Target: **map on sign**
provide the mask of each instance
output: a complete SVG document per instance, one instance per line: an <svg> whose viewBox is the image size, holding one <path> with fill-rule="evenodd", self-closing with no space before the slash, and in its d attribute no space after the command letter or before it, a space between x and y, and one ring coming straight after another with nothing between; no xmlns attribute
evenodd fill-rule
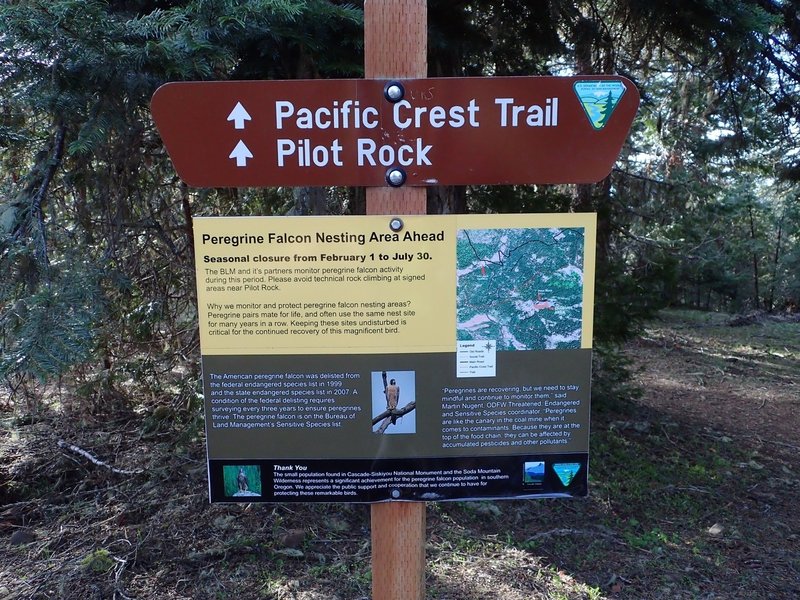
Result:
<svg viewBox="0 0 800 600"><path fill-rule="evenodd" d="M497 351L571 349L581 347L582 316L584 233L583 228L535 228L531 229L509 229L459 230L457 238L457 337L458 341L475 340L495 341Z"/></svg>

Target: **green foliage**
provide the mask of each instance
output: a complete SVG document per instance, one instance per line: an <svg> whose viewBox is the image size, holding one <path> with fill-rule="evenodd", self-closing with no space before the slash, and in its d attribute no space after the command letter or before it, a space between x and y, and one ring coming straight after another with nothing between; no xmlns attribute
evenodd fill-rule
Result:
<svg viewBox="0 0 800 600"><path fill-rule="evenodd" d="M632 362L622 351L621 347L608 343L595 344L592 356L592 404L593 410L619 412L623 413L629 408L631 401L641 396L643 392L634 381L634 375L631 370Z"/></svg>
<svg viewBox="0 0 800 600"><path fill-rule="evenodd" d="M109 551L105 549L98 549L86 556L81 562L81 566L85 569L94 573L106 573L114 566L115 562Z"/></svg>
<svg viewBox="0 0 800 600"><path fill-rule="evenodd" d="M183 377L195 382L197 341L191 221L193 215L283 214L299 202L291 190L189 190L177 180L148 114L153 91L166 81L358 76L362 71L361 3L315 0L182 0L177 2L56 0L0 4L0 93L4 100L0 118L0 325L3 347L0 374L51 378L81 364L90 382L101 358L113 374L103 381L145 387L160 397ZM800 305L800 216L797 170L800 40L791 3L765 3L754 0L682 2L473 2L429 2L429 72L435 76L624 73L638 84L644 99L630 139L612 176L599 184L576 186L480 186L443 192L439 208L477 212L598 212L596 341L610 347L635 334L640 322L660 306L678 304L730 310L791 308ZM359 193L332 190L327 208L337 213L359 211Z"/></svg>
<svg viewBox="0 0 800 600"><path fill-rule="evenodd" d="M480 213L530 213L569 212L573 199L568 190L557 186L476 186L469 188L468 201L469 212Z"/></svg>
<svg viewBox="0 0 800 600"><path fill-rule="evenodd" d="M167 3L143 1L112 3L97 1L60 0L52 2L22 2L0 4L0 94L5 98L0 116L0 270L0 333L3 345L0 375L32 376L42 380L59 376L80 364L86 384L141 386L160 395L179 373L196 370L197 342L191 226L192 214L267 214L286 211L288 190L189 190L179 185L147 112L151 96L160 84L171 80L353 75L361 68L356 35L361 25L361 11L352 5L318 0L194 0ZM95 375L102 357L104 374Z"/></svg>
<svg viewBox="0 0 800 600"><path fill-rule="evenodd" d="M89 359L96 349L95 330L104 313L104 296L99 286L99 274L95 267L76 260L69 264L73 257L46 270L46 284L33 286L26 283L26 269L36 269L34 262L25 250L12 246L0 258L0 269L11 275L0 286L0 335L3 341L3 352L0 358L0 377L6 377L13 373L26 374L43 381L62 375L73 366Z"/></svg>

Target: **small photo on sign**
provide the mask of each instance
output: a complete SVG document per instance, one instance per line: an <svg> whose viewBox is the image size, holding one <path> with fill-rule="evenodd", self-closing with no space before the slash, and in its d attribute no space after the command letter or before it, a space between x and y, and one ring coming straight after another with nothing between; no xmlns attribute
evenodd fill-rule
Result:
<svg viewBox="0 0 800 600"><path fill-rule="evenodd" d="M533 461L529 462L525 462L523 466L523 485L528 486L537 486L542 485L545 475L545 465L544 461Z"/></svg>
<svg viewBox="0 0 800 600"><path fill-rule="evenodd" d="M416 422L415 371L372 371L371 376L372 404L372 429L374 433L383 434L411 434L416 433Z"/></svg>
<svg viewBox="0 0 800 600"><path fill-rule="evenodd" d="M257 465L225 465L223 469L224 493L225 497L257 497L262 495L261 468Z"/></svg>

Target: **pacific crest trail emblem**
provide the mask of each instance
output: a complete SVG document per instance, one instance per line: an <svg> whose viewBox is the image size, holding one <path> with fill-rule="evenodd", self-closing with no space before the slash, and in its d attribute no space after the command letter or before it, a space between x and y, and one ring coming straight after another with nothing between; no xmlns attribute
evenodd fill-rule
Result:
<svg viewBox="0 0 800 600"><path fill-rule="evenodd" d="M613 80L588 80L576 82L573 87L581 105L590 123L595 130L602 130L606 125L626 90L624 82Z"/></svg>

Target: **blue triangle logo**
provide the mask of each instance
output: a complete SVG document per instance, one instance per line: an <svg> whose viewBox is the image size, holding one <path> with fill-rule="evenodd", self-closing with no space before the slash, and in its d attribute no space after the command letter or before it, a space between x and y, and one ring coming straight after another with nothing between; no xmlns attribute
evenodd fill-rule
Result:
<svg viewBox="0 0 800 600"><path fill-rule="evenodd" d="M595 130L600 130L604 128L625 92L626 88L623 82L616 80L588 80L576 82L573 87L581 105L590 123Z"/></svg>
<svg viewBox="0 0 800 600"><path fill-rule="evenodd" d="M568 487L576 475L579 471L581 467L581 463L553 463L553 469L564 486L564 487Z"/></svg>

